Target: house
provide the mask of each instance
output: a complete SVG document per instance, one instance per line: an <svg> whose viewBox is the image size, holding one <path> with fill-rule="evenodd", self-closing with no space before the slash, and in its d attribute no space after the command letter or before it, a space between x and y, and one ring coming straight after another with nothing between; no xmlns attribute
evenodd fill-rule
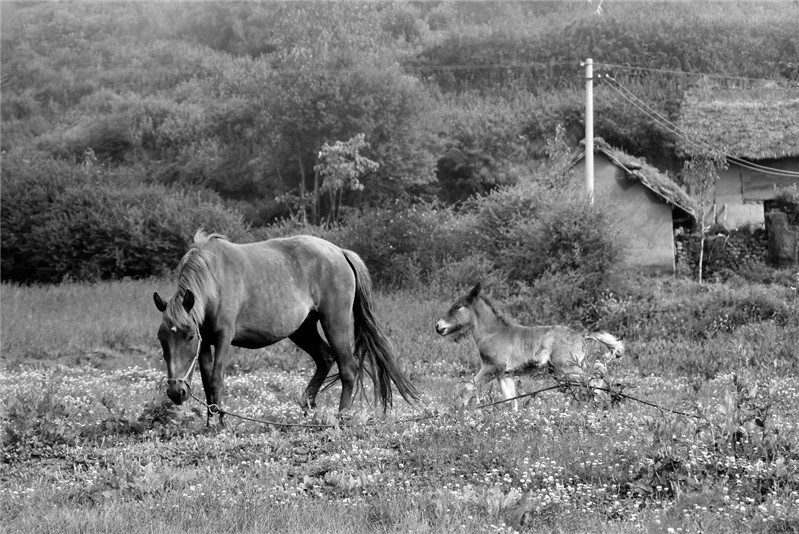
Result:
<svg viewBox="0 0 799 534"><path fill-rule="evenodd" d="M680 157L689 158L700 153L709 145L733 157L727 159L728 168L719 170L715 191L718 222L733 229L748 224L762 225L764 221L764 201L771 200L780 188L799 185L799 87L782 87L773 85L746 89L715 87L695 87L688 92L682 106L678 125L691 137L679 139L677 150ZM777 170L768 171L764 167Z"/></svg>
<svg viewBox="0 0 799 534"><path fill-rule="evenodd" d="M644 161L612 147L599 137L594 140L594 197L606 203L614 213L614 219L620 223L618 229L626 243L626 263L640 270L651 273L675 273L675 259L674 227L693 227L698 213L696 204L687 193L668 176ZM582 179L585 174L584 150L575 154L572 160L576 178Z"/></svg>

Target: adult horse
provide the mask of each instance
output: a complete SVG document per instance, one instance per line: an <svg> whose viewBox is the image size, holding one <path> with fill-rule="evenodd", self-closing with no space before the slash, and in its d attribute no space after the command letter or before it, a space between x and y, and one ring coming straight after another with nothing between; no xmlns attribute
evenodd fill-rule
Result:
<svg viewBox="0 0 799 534"><path fill-rule="evenodd" d="M194 241L178 265L178 290L167 303L156 291L153 296L156 307L163 315L158 334L167 366L167 396L176 404L182 404L190 395L190 384L194 369L198 363L208 406L220 407L223 388L224 370L231 345L253 349L262 348L288 337L314 359L316 370L304 392L303 405L313 408L320 388L335 362L342 386L339 412L351 409L354 388L361 387L364 369L373 379L376 395L385 410L392 402L391 381L407 402L418 399L418 392L396 365L389 342L376 320L372 309L371 280L365 265L358 255L319 238L304 235L236 245L217 233L209 235L199 230L194 237ZM207 425L212 414L209 408Z"/></svg>

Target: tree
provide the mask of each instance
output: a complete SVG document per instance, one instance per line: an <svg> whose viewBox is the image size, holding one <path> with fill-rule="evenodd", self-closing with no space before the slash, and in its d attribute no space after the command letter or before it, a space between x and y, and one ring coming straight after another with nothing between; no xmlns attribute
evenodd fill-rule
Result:
<svg viewBox="0 0 799 534"><path fill-rule="evenodd" d="M699 225L698 230L700 238L698 269L698 281L702 284L703 278L704 246L706 235L715 222L716 198L716 183L718 179L718 170L726 168L726 159L720 151L714 150L700 153L685 161L683 169L683 180L698 201L699 206L698 221Z"/></svg>
<svg viewBox="0 0 799 534"><path fill-rule="evenodd" d="M329 207L328 218L329 222L337 221L340 217L342 202L342 195L345 190L358 191L363 190L362 178L367 174L375 171L379 168L379 164L361 155L360 151L368 146L365 140L365 135L360 133L345 142L337 141L332 145L325 143L319 153L319 162L314 168L315 176L314 199L314 214L317 220L313 221L318 224L318 207L321 193L329 194ZM321 188L319 182L320 177L322 179Z"/></svg>

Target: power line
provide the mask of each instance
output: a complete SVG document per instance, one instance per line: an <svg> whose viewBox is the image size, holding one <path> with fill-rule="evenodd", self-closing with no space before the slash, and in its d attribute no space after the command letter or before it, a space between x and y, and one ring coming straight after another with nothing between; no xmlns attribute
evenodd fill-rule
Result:
<svg viewBox="0 0 799 534"><path fill-rule="evenodd" d="M421 72L508 69L567 67L580 68L580 61L561 58L547 61L498 62L430 65L397 65L407 72ZM603 68L664 74L757 82L769 82L781 84L790 84L790 81L771 78L758 78L717 73L697 72L600 62L594 62L595 68ZM314 73L337 72L345 73L366 72L385 69L384 65L341 67L313 66L287 67L263 65L267 71L279 73ZM66 65L62 65L58 68L78 72L86 73L97 72L130 71L132 67L123 65L88 67L84 66L72 69ZM201 65L191 65L187 68L183 68L178 74L198 73L206 75L212 74L215 70ZM141 65L150 72L165 71L175 74L177 65Z"/></svg>
<svg viewBox="0 0 799 534"><path fill-rule="evenodd" d="M598 62L593 64L596 67L605 67L633 71L639 71L688 76L694 76L721 79L738 80L757 82L767 81L772 82L780 82L780 80L765 78L759 78L713 73L696 72L657 68L643 67L631 65L626 65Z"/></svg>
<svg viewBox="0 0 799 534"><path fill-rule="evenodd" d="M724 156L727 161L748 169L767 174L793 178L799 178L799 172L769 167L750 162L729 154L701 139L694 137L662 115L612 77L604 74L603 78L613 82L608 85L626 100L640 111L672 133L676 134L693 144L703 146Z"/></svg>
<svg viewBox="0 0 799 534"><path fill-rule="evenodd" d="M413 66L406 65L402 67L407 70L422 71L451 70L449 71L465 70L496 69L528 68L537 67L572 66L579 69L580 63L578 60L558 60L556 61L539 61L521 62L499 63L471 64L443 65Z"/></svg>

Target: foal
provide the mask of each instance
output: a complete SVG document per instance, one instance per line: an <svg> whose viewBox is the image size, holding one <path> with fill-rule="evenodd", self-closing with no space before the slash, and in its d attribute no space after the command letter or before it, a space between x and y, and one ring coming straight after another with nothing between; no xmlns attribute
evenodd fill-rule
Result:
<svg viewBox="0 0 799 534"><path fill-rule="evenodd" d="M517 396L513 376L528 375L538 376L550 372L557 377L569 380L582 380L585 375L584 364L587 340L599 341L609 352L605 359L618 358L624 353L624 344L610 333L602 332L582 334L566 326L537 326L531 327L518 325L498 311L490 300L480 294L482 284L478 283L468 294L457 299L445 316L436 322L436 332L442 336L458 333L465 335L470 329L477 346L482 363L480 370L468 386L470 393L496 378L505 400ZM514 409L518 409L518 402L514 400Z"/></svg>

